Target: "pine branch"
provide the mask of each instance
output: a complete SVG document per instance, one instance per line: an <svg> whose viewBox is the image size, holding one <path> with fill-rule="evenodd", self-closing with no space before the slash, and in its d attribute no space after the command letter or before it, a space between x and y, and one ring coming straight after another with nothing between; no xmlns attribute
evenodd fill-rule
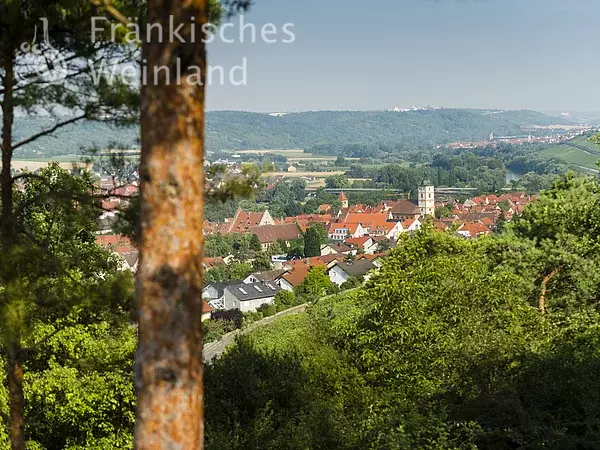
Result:
<svg viewBox="0 0 600 450"><path fill-rule="evenodd" d="M111 4L111 0L89 0L93 5L100 8L103 8L120 23L126 26L130 23L129 19L125 16L113 6Z"/></svg>
<svg viewBox="0 0 600 450"><path fill-rule="evenodd" d="M13 145L12 149L13 151L40 138L50 134L59 129L63 127L77 122L87 117L87 113L83 114L56 124L52 127L35 134Z"/></svg>

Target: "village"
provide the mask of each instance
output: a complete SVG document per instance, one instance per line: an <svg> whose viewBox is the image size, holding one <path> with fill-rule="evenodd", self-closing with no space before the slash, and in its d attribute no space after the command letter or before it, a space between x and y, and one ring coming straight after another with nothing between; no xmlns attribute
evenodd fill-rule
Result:
<svg viewBox="0 0 600 450"><path fill-rule="evenodd" d="M320 204L316 214L303 214L275 219L267 209L259 212L248 212L238 208L234 216L221 222L204 221L203 234L206 242L231 239L234 244L220 254L205 256L203 263L206 283L203 292L204 308L203 321L227 311L238 311L243 314L262 312L271 307L272 312L284 309L285 305L275 305L282 291L294 295L304 288L310 273L317 271L325 275L334 292L359 286L378 270L387 254L403 236L411 236L424 226L429 226L438 232L448 232L466 239L473 239L488 235L520 213L536 197L523 192L485 195L469 198L462 202L452 198L442 201L436 199L436 188L426 180L418 190L417 200L384 200L376 205L351 204L343 190L334 205ZM102 183L102 189L115 194L103 201L104 214L101 219L101 232L96 241L120 256L124 270L137 271L139 253L129 238L114 233L113 228L118 211L127 197L137 191L136 182L114 188L114 182L107 180ZM319 236L316 249L309 250L309 230ZM247 243L249 251L244 253L234 250L243 241Z"/></svg>

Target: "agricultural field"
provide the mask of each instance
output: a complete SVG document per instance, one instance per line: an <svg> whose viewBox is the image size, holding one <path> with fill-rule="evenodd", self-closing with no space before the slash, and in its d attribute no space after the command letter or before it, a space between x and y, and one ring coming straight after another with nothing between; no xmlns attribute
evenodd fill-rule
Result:
<svg viewBox="0 0 600 450"><path fill-rule="evenodd" d="M334 161L338 158L335 156L315 155L311 153L305 152L301 149L273 150L243 150L236 152L236 154L257 155L278 155L286 157L289 163L298 162L323 161ZM344 158L348 161L354 161L360 158Z"/></svg>
<svg viewBox="0 0 600 450"><path fill-rule="evenodd" d="M333 175L342 175L346 172L342 171L315 172L300 171L295 172L271 172L263 174L264 177L277 177L296 178L305 177L326 178Z"/></svg>
<svg viewBox="0 0 600 450"><path fill-rule="evenodd" d="M541 151L540 155L550 158L554 158L561 161L590 169L598 169L596 164L600 159L600 146L590 142L585 135L561 144L551 146Z"/></svg>
<svg viewBox="0 0 600 450"><path fill-rule="evenodd" d="M11 166L14 170L21 171L26 170L34 172L41 168L47 167L51 161L57 162L61 168L68 170L72 169L75 165L83 167L85 166L89 168L91 167L84 162L85 157L76 155L64 155L48 158L25 158L13 160Z"/></svg>

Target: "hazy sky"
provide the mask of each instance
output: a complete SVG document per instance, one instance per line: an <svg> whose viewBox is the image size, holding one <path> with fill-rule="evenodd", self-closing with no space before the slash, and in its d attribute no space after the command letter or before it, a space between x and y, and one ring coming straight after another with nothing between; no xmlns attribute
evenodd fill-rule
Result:
<svg viewBox="0 0 600 450"><path fill-rule="evenodd" d="M290 44L243 43L227 44L218 40L209 46L209 62L227 70L247 59L247 85L235 87L228 80L223 87L215 83L207 89L209 109L230 109L256 111L288 111L338 109L383 109L395 106L430 105L452 107L588 111L600 109L600 0L255 0L255 6L243 19L260 27L266 23L273 23L281 30L286 23L293 23L296 40ZM227 30L226 39L239 38L239 19L234 19L235 27ZM288 37L281 32L275 36L280 41Z"/></svg>

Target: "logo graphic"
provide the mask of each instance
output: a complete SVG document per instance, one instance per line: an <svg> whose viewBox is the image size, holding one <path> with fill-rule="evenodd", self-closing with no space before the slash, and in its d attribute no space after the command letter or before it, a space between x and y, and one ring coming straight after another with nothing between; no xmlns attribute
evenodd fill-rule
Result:
<svg viewBox="0 0 600 450"><path fill-rule="evenodd" d="M66 61L60 51L53 47L49 38L49 31L48 20L45 16L39 19L42 23L43 35L43 41L37 44L37 24L35 26L33 39L31 43L25 42L21 44L20 49L23 54L22 62L16 71L16 77L21 81L25 82L35 80L44 84L53 85L61 84L65 80L68 73Z"/></svg>

